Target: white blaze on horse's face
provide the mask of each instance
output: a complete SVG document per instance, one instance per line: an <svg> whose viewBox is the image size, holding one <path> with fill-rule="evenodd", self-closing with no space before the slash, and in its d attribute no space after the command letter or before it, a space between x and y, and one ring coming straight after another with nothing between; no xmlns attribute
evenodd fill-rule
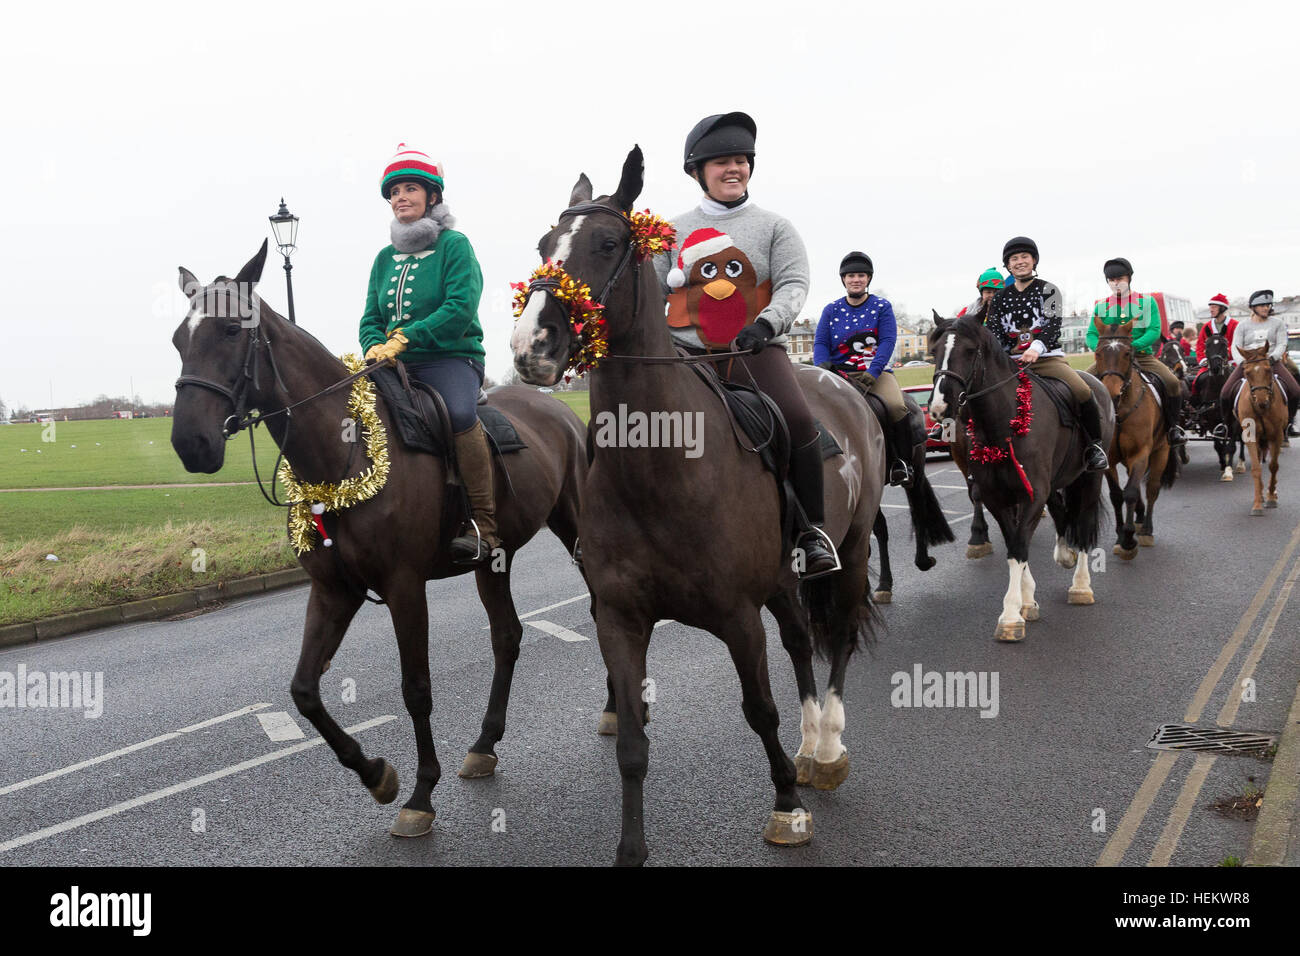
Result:
<svg viewBox="0 0 1300 956"><path fill-rule="evenodd" d="M943 397L940 387L942 380L942 376L937 374L930 405L931 417L937 420L943 417L946 411L946 402ZM953 348L955 334L950 332L945 334L941 340L942 359L939 369L940 374L947 371Z"/></svg>
<svg viewBox="0 0 1300 956"><path fill-rule="evenodd" d="M567 232L559 239L555 251L550 258L559 264L568 259L571 250L573 238L581 227L587 217L583 215L573 217L571 225Z"/></svg>
<svg viewBox="0 0 1300 956"><path fill-rule="evenodd" d="M192 308L191 313L187 321L187 326L189 331L191 341L199 325L206 317L206 316L201 306L196 304Z"/></svg>
<svg viewBox="0 0 1300 956"><path fill-rule="evenodd" d="M546 294L529 295L523 311L516 321L511 338L511 347L520 371L527 371L527 381L536 384L553 384L559 377L559 363L540 354L545 349L547 342L547 331L540 324L540 316L547 302ZM555 249L549 260L559 264L570 255L573 239L587 217L578 215L558 241Z"/></svg>

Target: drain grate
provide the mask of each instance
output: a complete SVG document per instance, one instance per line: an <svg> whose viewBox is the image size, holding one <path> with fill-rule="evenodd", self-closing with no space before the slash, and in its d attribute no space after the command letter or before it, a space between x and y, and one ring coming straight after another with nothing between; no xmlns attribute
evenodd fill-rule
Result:
<svg viewBox="0 0 1300 956"><path fill-rule="evenodd" d="M1186 724L1171 723L1160 725L1146 744L1149 749L1176 751L1187 751L1264 758L1275 742L1275 736L1256 732L1231 730L1218 727L1204 728Z"/></svg>

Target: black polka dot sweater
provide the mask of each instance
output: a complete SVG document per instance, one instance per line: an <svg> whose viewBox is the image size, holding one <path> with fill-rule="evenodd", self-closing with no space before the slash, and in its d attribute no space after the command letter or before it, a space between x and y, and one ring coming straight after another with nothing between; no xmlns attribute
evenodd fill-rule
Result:
<svg viewBox="0 0 1300 956"><path fill-rule="evenodd" d="M1015 356L1031 348L1039 352L1039 356L1059 356L1064 354L1060 341L1061 335L1062 303L1060 292L1053 284L1036 277L1023 292L1014 285L998 291L990 302L985 323L999 339L1005 351Z"/></svg>

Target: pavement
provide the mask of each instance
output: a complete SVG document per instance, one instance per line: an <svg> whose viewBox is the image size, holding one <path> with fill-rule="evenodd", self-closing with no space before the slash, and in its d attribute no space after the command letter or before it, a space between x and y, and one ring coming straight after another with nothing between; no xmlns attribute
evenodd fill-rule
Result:
<svg viewBox="0 0 1300 956"><path fill-rule="evenodd" d="M1212 448L1194 444L1182 481L1156 505L1156 545L1127 563L1110 554L1111 531L1094 559L1095 606L1068 606L1069 573L1051 564L1052 534L1042 526L1030 553L1043 615L1019 646L991 640L1008 572L995 531L995 555L972 562L963 557L970 510L960 477L947 460L933 460L928 469L960 540L935 551L939 566L924 574L912 567L903 496L894 488L884 498L892 525L895 590L878 643L851 663L846 689L846 732L853 771L836 792L804 791L816 833L811 845L793 850L770 848L759 837L772 800L767 764L741 713L738 683L724 646L710 635L669 621L657 626L648 664L655 684L646 808L650 864L1216 866L1228 860L1295 865L1300 615L1291 593L1300 570L1300 473L1283 454L1280 509L1250 518L1251 476L1220 484ZM398 804L378 806L297 712L288 693L308 595L304 586L240 600L186 620L139 621L0 651L0 694L5 672L102 674L102 695L93 707L0 708L0 865L393 865L608 864L619 838L619 782L612 739L594 733L604 696L604 672L582 580L556 539L543 533L519 555L512 578L525 632L496 776L467 782L454 774L478 729L493 671L486 619L468 577L428 583L434 736L444 773L433 795L438 818L430 838L399 842L386 833L413 780L416 748L401 697L396 646L384 607L363 606L321 684L326 706L369 754L388 758L403 781ZM1177 721L1281 734L1276 759L1150 751L1145 744L1159 724ZM899 688L920 672L974 672L998 684L997 708L900 706ZM797 749L799 714L793 671L767 616L771 679L787 753ZM1215 801L1254 792L1265 790L1258 824L1212 810Z"/></svg>

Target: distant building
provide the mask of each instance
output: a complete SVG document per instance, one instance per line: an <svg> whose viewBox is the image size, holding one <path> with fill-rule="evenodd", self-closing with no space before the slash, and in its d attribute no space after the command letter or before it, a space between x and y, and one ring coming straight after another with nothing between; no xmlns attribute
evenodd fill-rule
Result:
<svg viewBox="0 0 1300 956"><path fill-rule="evenodd" d="M1086 340L1086 335L1091 319L1091 313L1076 313L1062 317L1061 340L1062 349L1067 353L1080 353L1088 351Z"/></svg>
<svg viewBox="0 0 1300 956"><path fill-rule="evenodd" d="M789 359L796 364L811 364L813 355L813 344L815 333L815 328L811 320L804 319L795 322L788 334L789 342L787 348Z"/></svg>

